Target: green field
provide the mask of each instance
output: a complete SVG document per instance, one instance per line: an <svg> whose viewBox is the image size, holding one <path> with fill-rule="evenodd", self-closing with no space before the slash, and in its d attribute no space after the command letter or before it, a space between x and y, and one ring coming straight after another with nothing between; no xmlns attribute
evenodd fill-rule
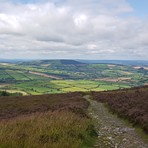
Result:
<svg viewBox="0 0 148 148"><path fill-rule="evenodd" d="M25 95L47 94L60 93L79 91L95 91L112 90L132 87L135 86L140 86L148 84L148 70L143 68L136 68L133 66L128 65L104 64L71 64L73 63L67 64L63 63L57 60L50 60L48 61L35 61L18 63L14 64L8 63L0 63L0 91L19 92Z"/></svg>

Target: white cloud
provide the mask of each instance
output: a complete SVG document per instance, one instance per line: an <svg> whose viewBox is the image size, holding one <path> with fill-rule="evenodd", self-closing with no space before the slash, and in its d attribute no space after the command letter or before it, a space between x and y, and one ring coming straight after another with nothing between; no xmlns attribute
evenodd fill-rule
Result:
<svg viewBox="0 0 148 148"><path fill-rule="evenodd" d="M93 50L94 50L98 47L97 46L96 44L89 44L88 47L88 49Z"/></svg>
<svg viewBox="0 0 148 148"><path fill-rule="evenodd" d="M13 3L8 0L6 1L0 2L0 58L71 58L75 59L79 58L100 59L144 59L148 59L148 21L128 14L132 13L133 9L126 0L87 0L65 0L57 1L53 0L35 3Z"/></svg>
<svg viewBox="0 0 148 148"><path fill-rule="evenodd" d="M84 14L79 14L75 16L74 16L73 20L74 18L74 22L76 26L77 27L78 27L82 29L83 29L83 26L84 28L86 24L88 20L87 21L87 16Z"/></svg>

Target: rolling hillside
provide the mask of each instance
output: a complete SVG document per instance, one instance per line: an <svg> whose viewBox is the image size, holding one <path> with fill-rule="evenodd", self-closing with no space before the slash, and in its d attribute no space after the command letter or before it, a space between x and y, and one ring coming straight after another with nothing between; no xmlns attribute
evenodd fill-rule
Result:
<svg viewBox="0 0 148 148"><path fill-rule="evenodd" d="M128 65L122 65L109 63L101 64L97 64L80 62L75 60L36 60L34 61L26 61L22 62L22 61L15 63L0 63L0 91L6 91L10 93L21 93L24 95L30 95L49 94L62 93L80 91L96 91L111 90L127 88L146 85L148 84L148 66Z"/></svg>
<svg viewBox="0 0 148 148"><path fill-rule="evenodd" d="M20 65L36 65L37 66L47 64L60 65L64 64L62 65L76 65L83 64L85 63L74 60L66 60L62 59L64 60L60 59L62 60L38 60L32 61L18 62Z"/></svg>

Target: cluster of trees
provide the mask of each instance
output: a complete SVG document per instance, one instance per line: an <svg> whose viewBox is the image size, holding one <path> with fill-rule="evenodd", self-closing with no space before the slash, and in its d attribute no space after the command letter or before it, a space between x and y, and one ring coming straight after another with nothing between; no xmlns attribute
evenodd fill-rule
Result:
<svg viewBox="0 0 148 148"><path fill-rule="evenodd" d="M0 91L0 96L10 96L11 94L5 91Z"/></svg>
<svg viewBox="0 0 148 148"><path fill-rule="evenodd" d="M10 93L6 91L0 91L0 96L22 96L22 94L20 93Z"/></svg>

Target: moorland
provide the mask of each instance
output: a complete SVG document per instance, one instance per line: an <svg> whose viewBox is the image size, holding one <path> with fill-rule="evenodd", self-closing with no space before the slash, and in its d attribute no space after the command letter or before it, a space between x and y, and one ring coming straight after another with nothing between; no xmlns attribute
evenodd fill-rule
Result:
<svg viewBox="0 0 148 148"><path fill-rule="evenodd" d="M99 147L108 147L123 146L127 143L131 143L130 144L129 148L133 145L137 148L142 145L147 148L147 142L144 140L148 138L146 134L145 138L141 140L141 136L134 132L135 130L133 127L137 126L141 128L147 135L148 130L148 113L147 109L148 95L148 86L143 87L134 88L126 89L109 91L97 92L76 92L57 94L36 95L28 96L0 96L0 134L1 132L0 141L0 147L5 148L13 147L14 148L27 148L38 147L49 148L47 147L56 148L63 148L67 147L80 148L89 148L95 146L96 140L99 144ZM112 113L117 114L121 118L126 119L133 124L132 125L132 128L124 124L124 129L122 124L117 120L115 125L115 118L110 118L110 113L106 111L105 117L103 117L104 110L104 105L98 106L96 102L94 108L91 109L96 113L92 115L88 108L93 107L90 103L93 99L104 104ZM91 98L90 102L85 98L87 97ZM103 118L103 122L99 120ZM100 122L95 122L98 120ZM96 111L99 109L99 112ZM103 128L101 127L103 124Z"/></svg>

